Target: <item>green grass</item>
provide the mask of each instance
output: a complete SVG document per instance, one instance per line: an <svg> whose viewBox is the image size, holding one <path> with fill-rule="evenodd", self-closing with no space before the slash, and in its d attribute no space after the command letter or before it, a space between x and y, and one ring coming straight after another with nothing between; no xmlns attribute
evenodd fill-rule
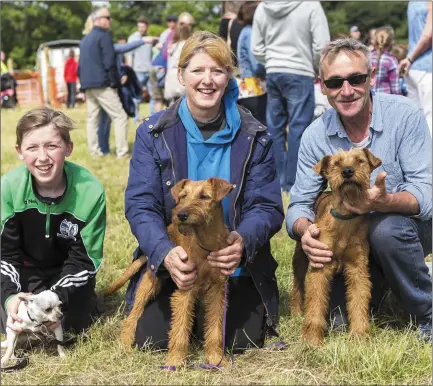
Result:
<svg viewBox="0 0 433 386"><path fill-rule="evenodd" d="M301 345L299 339L302 320L288 316L288 290L291 280L291 266L290 262L294 244L283 229L272 241L272 250L280 265L277 272L281 301L281 312L280 327L281 337L288 345L288 350L277 352L253 349L236 358L234 366L218 372L211 372L203 370L182 370L175 372L165 372L158 369L165 359L165 353L137 352L125 353L120 346L118 336L125 306L122 292L106 301L107 313L80 338L76 346L67 350L67 360L61 361L52 350L33 349L30 356L30 365L23 370L10 374L2 374L2 383L10 385L35 384L75 384L168 384L279 384L432 384L431 345L418 343L416 332L403 322L401 313L390 308L374 325L370 339L361 341L349 338L347 334L331 332L322 347L314 349ZM90 157L87 150L85 125L86 119L85 107L81 106L75 110L66 111L76 121L77 129L72 132L75 148L70 160L90 169L101 181L106 188L108 223L104 247L105 259L97 278L97 290L102 290L114 279L118 277L129 262L136 243L124 215L124 194L128 173L128 160L117 160L114 155L97 159ZM15 111L1 110L2 154L1 172L4 173L21 164L14 150L16 122L26 110L16 109ZM201 349L194 349L191 358L195 362L203 360ZM130 121L128 137L132 146L136 126ZM147 109L147 105L141 105L142 113Z"/></svg>

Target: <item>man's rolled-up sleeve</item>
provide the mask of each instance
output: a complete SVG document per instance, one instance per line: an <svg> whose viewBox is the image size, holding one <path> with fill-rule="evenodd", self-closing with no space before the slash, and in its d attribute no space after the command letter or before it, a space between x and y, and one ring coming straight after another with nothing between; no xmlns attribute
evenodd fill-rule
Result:
<svg viewBox="0 0 433 386"><path fill-rule="evenodd" d="M405 130L398 152L398 160L402 170L404 182L398 185L393 192L399 192L406 191L410 193L417 199L419 206L419 213L413 217L423 220L429 220L432 216L432 140L427 122L422 111L418 110L415 114L410 115L405 126Z"/></svg>
<svg viewBox="0 0 433 386"><path fill-rule="evenodd" d="M327 181L322 177L317 175L311 168L322 158L313 152L311 138L307 128L302 138L298 156L298 162L295 183L291 190L291 195L290 202L286 216L286 226L289 236L293 239L297 239L297 235L293 231L294 224L299 218L303 217L314 223L314 217L315 217L313 209L315 200L320 192L324 190Z"/></svg>

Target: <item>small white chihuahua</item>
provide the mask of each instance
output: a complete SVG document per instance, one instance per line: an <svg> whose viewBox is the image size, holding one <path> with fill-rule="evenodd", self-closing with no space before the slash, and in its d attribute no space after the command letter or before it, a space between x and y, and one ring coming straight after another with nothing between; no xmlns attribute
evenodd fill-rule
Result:
<svg viewBox="0 0 433 386"><path fill-rule="evenodd" d="M22 323L15 321L14 326L22 328L24 332L28 332L39 333L45 327L43 323L55 323L61 321L63 315L60 308L61 304L57 294L50 290L46 290L38 294L26 296L20 296L21 301L19 305L18 316L22 319ZM1 342L1 347L7 347L6 351L1 360L2 367L11 359L15 359L14 352L19 333L7 327L6 332L7 337L5 341ZM53 331L57 341L63 342L63 330L61 324ZM61 358L65 358L65 351L61 345L57 345L58 354Z"/></svg>

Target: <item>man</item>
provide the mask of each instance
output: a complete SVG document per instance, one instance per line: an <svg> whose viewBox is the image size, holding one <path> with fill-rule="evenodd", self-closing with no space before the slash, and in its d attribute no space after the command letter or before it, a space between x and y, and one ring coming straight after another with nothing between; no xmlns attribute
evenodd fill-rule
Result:
<svg viewBox="0 0 433 386"><path fill-rule="evenodd" d="M84 38L80 43L79 76L81 84L81 88L85 91L88 114L87 128L88 144L90 151L93 156L102 156L103 154L98 143L97 133L100 113L101 108L106 111L113 122L115 127L116 149L117 157L120 158L126 157L128 152L127 131L127 116L122 106L117 89L120 83L112 37L109 31L111 27L111 18L109 10L105 8L100 8L93 12L91 16L94 22L94 27Z"/></svg>
<svg viewBox="0 0 433 386"><path fill-rule="evenodd" d="M152 66L152 53L153 43L156 43L158 39L157 38L150 43L147 43L134 50L128 57L128 63L134 70L138 79L142 86L146 85L147 90L150 96L151 94L151 86L149 80L149 72ZM149 25L148 19L141 15L137 20L137 31L132 34L128 39L129 42L140 40L145 36L147 36L147 32ZM138 122L140 118L139 111L139 106L142 99L135 99L136 107L136 114L134 120ZM154 103L152 99L150 101L150 109L152 113Z"/></svg>
<svg viewBox="0 0 433 386"><path fill-rule="evenodd" d="M301 240L303 249L307 255L313 268L319 269L332 260L332 253L325 244L319 241L320 230L314 223L313 205L317 196L326 186L326 182L311 169L325 154L333 154L340 149L347 150L353 147L366 147L382 160L382 166L373 171L371 178L372 187L363 205L355 208L345 202L346 209L357 214L369 214L370 269L373 288L372 305L377 307L386 284L407 312L414 316L424 337L431 338L432 285L424 259L431 252L432 234L432 178L431 159L432 155L431 138L427 123L421 110L409 99L401 96L371 92L375 84L375 72L372 68L369 49L355 39L341 39L328 43L322 54L320 64L320 80L322 93L326 95L332 108L308 127L303 136L299 152L299 163L295 184L291 192L291 201L286 218L287 231L292 238ZM337 323L346 323L343 276L339 275L334 280L331 298L331 309L340 305L343 318Z"/></svg>
<svg viewBox="0 0 433 386"><path fill-rule="evenodd" d="M358 27L356 26L352 26L350 29L350 38L357 40L360 40L361 36L361 33Z"/></svg>
<svg viewBox="0 0 433 386"><path fill-rule="evenodd" d="M404 70L407 74L406 81L408 92L408 97L418 102L422 108L432 134L432 41L432 6L431 2L409 2L407 12L408 16L409 48L409 54L405 59L400 62L399 70Z"/></svg>
<svg viewBox="0 0 433 386"><path fill-rule="evenodd" d="M307 126L314 120L314 80L318 70L318 63L321 49L330 38L327 20L323 10L319 2L283 1L272 1L266 0L257 7L254 18L251 40L252 51L258 61L266 65L267 102L266 122L273 139L274 153L282 189L289 192L295 181L299 145L302 135ZM286 153L286 128L288 123L289 128Z"/></svg>

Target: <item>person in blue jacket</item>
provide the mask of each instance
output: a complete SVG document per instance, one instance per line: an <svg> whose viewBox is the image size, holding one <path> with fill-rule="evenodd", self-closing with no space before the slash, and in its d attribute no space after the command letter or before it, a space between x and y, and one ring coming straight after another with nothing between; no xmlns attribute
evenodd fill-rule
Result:
<svg viewBox="0 0 433 386"><path fill-rule="evenodd" d="M166 228L171 222L171 211L176 204L169 190L181 179L203 180L215 176L229 180L236 187L223 202L225 221L231 232L227 241L230 246L219 251L211 252L208 259L210 265L219 268L224 275L230 276L229 281L227 321L225 335L225 346L236 352L251 346L263 347L266 332L277 335L279 295L275 273L278 264L271 254L270 240L280 229L284 218L280 185L272 153L271 138L265 127L246 110L236 104L239 91L232 73L234 69L232 55L224 40L210 32L199 31L187 40L181 54L178 75L180 83L185 86L186 93L166 110L147 117L137 130L125 196L125 213L138 244L133 258L146 254L151 272L164 280L159 296L147 305L137 324L136 341L139 347L150 342L153 348L166 349L171 316L169 298L176 288L186 290L192 287L197 276L194 266L188 262L186 252L168 239ZM131 279L126 293L129 310L133 303L137 286L143 274L143 269ZM203 338L202 312L199 308L193 332L198 339Z"/></svg>

